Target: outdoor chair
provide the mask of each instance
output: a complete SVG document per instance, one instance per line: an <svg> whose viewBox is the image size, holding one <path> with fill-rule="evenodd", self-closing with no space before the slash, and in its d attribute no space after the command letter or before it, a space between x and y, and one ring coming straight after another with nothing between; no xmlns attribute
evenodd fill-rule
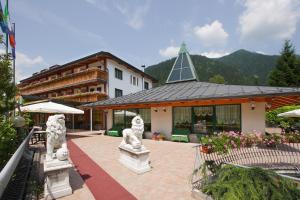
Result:
<svg viewBox="0 0 300 200"><path fill-rule="evenodd" d="M122 132L123 128L120 126L113 126L112 128L107 131L107 135L117 137L122 137Z"/></svg>
<svg viewBox="0 0 300 200"><path fill-rule="evenodd" d="M190 130L188 129L174 129L172 133L171 141L172 139L172 141L183 142L189 142L189 138Z"/></svg>

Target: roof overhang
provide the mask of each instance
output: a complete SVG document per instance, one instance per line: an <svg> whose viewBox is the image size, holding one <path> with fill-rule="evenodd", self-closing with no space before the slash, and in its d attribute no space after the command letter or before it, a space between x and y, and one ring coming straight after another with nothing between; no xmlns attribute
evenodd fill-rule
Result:
<svg viewBox="0 0 300 200"><path fill-rule="evenodd" d="M201 99L185 100L167 101L145 102L135 103L121 104L107 105L87 106L82 106L83 109L91 109L89 108L98 109L117 109L140 108L163 107L171 106L175 107L184 106L195 106L214 105L233 104L237 104L253 102L267 102L265 103L271 106L266 105L266 109L270 110L275 109L282 106L296 104L300 104L300 95L290 94L291 95L285 94L287 95L271 95L265 96L231 97L221 98Z"/></svg>

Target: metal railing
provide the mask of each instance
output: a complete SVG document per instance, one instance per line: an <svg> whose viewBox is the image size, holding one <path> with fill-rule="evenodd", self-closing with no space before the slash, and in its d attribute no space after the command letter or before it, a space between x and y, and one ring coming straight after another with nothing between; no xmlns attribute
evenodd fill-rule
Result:
<svg viewBox="0 0 300 200"><path fill-rule="evenodd" d="M23 155L25 150L28 146L28 143L31 137L35 130L36 129L32 129L28 135L23 141L21 144L9 160L0 173L0 200L2 196L13 174Z"/></svg>
<svg viewBox="0 0 300 200"><path fill-rule="evenodd" d="M217 165L224 164L228 164L246 168L253 167L260 167L266 169L273 170L281 176L295 180L300 182L300 178L292 176L290 175L296 174L300 174L300 143L280 143L275 146L271 147L262 144L250 147L242 147L228 150L228 153L213 152L209 153L205 153L201 151L202 146L201 144L194 146L196 153L194 168L194 170L200 169L204 162L208 161L212 162ZM199 187L199 182L203 178L198 174L193 174L192 181L193 187Z"/></svg>

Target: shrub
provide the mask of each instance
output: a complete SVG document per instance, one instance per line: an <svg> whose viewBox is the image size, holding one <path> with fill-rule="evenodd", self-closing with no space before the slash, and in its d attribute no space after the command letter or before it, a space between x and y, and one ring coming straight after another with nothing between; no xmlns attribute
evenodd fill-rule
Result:
<svg viewBox="0 0 300 200"><path fill-rule="evenodd" d="M291 130L295 125L296 127L298 122L299 124L299 119L288 118L284 117L278 117L277 115L281 113L297 109L300 109L300 105L293 105L291 106L285 106L275 109L271 111L266 112L266 121L269 126L274 126L282 128L287 132L291 131Z"/></svg>
<svg viewBox="0 0 300 200"><path fill-rule="evenodd" d="M13 127L12 121L0 119L0 169L2 169L2 168L10 158L17 148L18 144L18 139L16 130Z"/></svg>
<svg viewBox="0 0 300 200"><path fill-rule="evenodd" d="M216 200L249 200L247 199L256 200L279 200L283 199L288 200L293 200L300 199L300 191L297 187L296 183L288 179L282 177L273 172L264 170L260 168L253 168L247 169L243 168L239 168L231 166L225 166L218 170L214 179L210 182L206 182L202 189L203 192L212 196Z"/></svg>

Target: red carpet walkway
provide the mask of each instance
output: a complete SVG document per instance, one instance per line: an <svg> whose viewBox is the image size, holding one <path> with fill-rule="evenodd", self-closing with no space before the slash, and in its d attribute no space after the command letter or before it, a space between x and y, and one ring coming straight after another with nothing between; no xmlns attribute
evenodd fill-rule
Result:
<svg viewBox="0 0 300 200"><path fill-rule="evenodd" d="M136 200L136 198L123 187L99 166L72 141L68 139L68 146L70 153L70 157L79 173L88 187L92 193L96 200Z"/></svg>

